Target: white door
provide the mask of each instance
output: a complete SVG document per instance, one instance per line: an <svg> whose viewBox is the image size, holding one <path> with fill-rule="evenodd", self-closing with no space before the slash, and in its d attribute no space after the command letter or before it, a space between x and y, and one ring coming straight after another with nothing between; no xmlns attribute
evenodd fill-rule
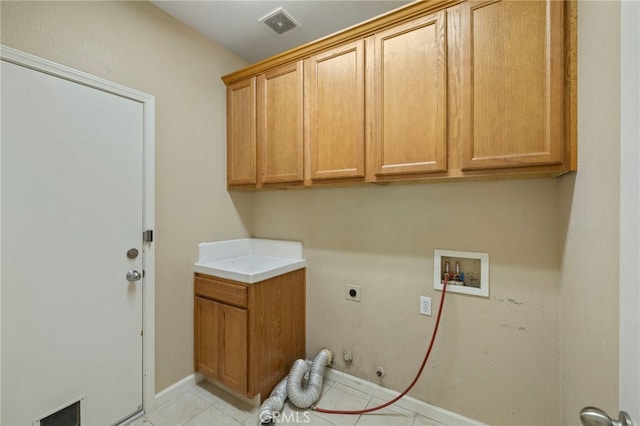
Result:
<svg viewBox="0 0 640 426"><path fill-rule="evenodd" d="M128 270L142 272L143 168L143 104L135 101L27 68L2 61L1 183L2 275L2 371L2 425L29 425L75 401L80 401L82 425L107 425L117 423L142 409L142 280L129 282L126 277ZM130 248L139 251L137 258L126 257Z"/></svg>

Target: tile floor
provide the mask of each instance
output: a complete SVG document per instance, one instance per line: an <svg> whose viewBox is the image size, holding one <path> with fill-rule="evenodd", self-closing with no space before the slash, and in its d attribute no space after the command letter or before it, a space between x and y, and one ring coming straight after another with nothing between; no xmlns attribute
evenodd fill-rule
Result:
<svg viewBox="0 0 640 426"><path fill-rule="evenodd" d="M258 419L259 408L251 406L207 382L203 381L190 389L183 392L131 424L131 426L240 426L258 426L260 423ZM391 406L379 411L362 415L339 415L319 413L295 408L288 400L277 424L300 425L337 426L444 426L434 420L396 406ZM325 379L321 398L316 405L323 408L344 409L351 410L374 406L385 402L376 399L367 394L339 383Z"/></svg>

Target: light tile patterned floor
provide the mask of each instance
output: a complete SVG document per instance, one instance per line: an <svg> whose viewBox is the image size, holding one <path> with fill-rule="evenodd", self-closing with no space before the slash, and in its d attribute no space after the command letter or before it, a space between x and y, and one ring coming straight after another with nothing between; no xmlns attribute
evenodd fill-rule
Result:
<svg viewBox="0 0 640 426"><path fill-rule="evenodd" d="M256 426L260 425L258 417L259 408L251 406L207 382L203 381L187 391L183 392L131 424L133 426ZM336 426L443 426L441 423L408 410L393 406L372 413L361 415L337 415L320 413L299 409L287 401L277 424L293 425ZM360 391L330 380L325 380L321 397L317 405L323 408L354 410L378 405L384 402L376 399Z"/></svg>

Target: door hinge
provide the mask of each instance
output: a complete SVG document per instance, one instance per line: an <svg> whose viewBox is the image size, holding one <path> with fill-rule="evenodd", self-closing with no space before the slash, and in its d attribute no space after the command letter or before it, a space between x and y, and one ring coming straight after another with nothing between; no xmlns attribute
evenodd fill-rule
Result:
<svg viewBox="0 0 640 426"><path fill-rule="evenodd" d="M147 230L143 231L143 241L146 242L153 242L153 230Z"/></svg>

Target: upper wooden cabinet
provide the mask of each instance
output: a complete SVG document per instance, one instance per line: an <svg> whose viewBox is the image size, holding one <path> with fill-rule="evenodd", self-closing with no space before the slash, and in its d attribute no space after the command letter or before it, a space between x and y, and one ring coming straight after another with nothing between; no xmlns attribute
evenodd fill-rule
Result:
<svg viewBox="0 0 640 426"><path fill-rule="evenodd" d="M372 66L369 71L371 92L367 106L372 128L371 153L371 180L375 180L377 176L443 171L447 169L447 149L446 114L447 108L446 11L441 11L389 28L371 36L371 48Z"/></svg>
<svg viewBox="0 0 640 426"><path fill-rule="evenodd" d="M297 187L339 183L498 178L503 177L552 177L576 169L576 4L574 0L487 0L429 0L418 2L323 39L289 51L223 77L228 90L228 184L231 189L279 187Z"/></svg>
<svg viewBox="0 0 640 426"><path fill-rule="evenodd" d="M262 183L294 183L303 181L303 79L302 60L276 68L257 77L257 110L258 148L260 155L260 174Z"/></svg>
<svg viewBox="0 0 640 426"><path fill-rule="evenodd" d="M239 186L246 185L253 186L257 183L256 164L256 105L255 78L251 77L227 87L227 181L229 186Z"/></svg>
<svg viewBox="0 0 640 426"><path fill-rule="evenodd" d="M308 178L312 180L321 180L343 178L364 178L365 154L365 75L364 40L359 40L348 44L316 54L305 61L305 136L308 153Z"/></svg>
<svg viewBox="0 0 640 426"><path fill-rule="evenodd" d="M564 58L563 3L558 1L492 1L468 1L460 5L460 54L451 58L461 68L461 120L462 130L459 140L452 141L463 146L463 169L514 167L563 163Z"/></svg>

